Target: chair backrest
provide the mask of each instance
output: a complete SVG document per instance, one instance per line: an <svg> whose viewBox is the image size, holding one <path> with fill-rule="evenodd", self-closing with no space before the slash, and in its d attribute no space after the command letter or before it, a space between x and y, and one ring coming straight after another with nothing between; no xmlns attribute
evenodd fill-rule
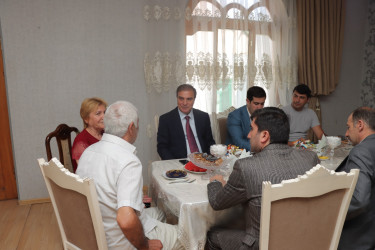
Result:
<svg viewBox="0 0 375 250"><path fill-rule="evenodd" d="M227 117L221 117L217 118L217 121L219 129L220 139L220 143L225 145L226 144L227 130Z"/></svg>
<svg viewBox="0 0 375 250"><path fill-rule="evenodd" d="M64 246L64 249L107 249L107 244L98 200L94 181L88 178L82 179L77 175L70 172L54 157L51 161L47 162L43 159L37 159L44 178L53 206L57 219Z"/></svg>
<svg viewBox="0 0 375 250"><path fill-rule="evenodd" d="M57 126L56 130L48 134L45 140L45 148L46 146L47 158L49 162L52 158L51 146L50 143L52 138L55 138L57 143L59 155L59 159L64 166L72 172L73 172L73 166L71 156L72 139L71 133L75 131L76 135L80 132L79 131L78 129L74 127L69 127L69 126L65 124L61 124Z"/></svg>
<svg viewBox="0 0 375 250"><path fill-rule="evenodd" d="M322 125L322 121L321 108L318 96L313 96L309 98L308 107L309 108L313 110L316 114L319 120L320 124L321 125ZM319 139L317 137L314 133L312 129L310 128L307 133L307 139L314 143L317 143Z"/></svg>
<svg viewBox="0 0 375 250"><path fill-rule="evenodd" d="M227 118L230 112L234 111L235 109L236 108L232 106L222 112L218 113L216 117L217 117L217 125L218 127L220 140L219 141L220 143L225 145L226 144L227 130Z"/></svg>
<svg viewBox="0 0 375 250"><path fill-rule="evenodd" d="M318 164L304 175L295 179L283 181L279 184L272 184L269 182L263 182L263 187L261 211L260 236L260 249L286 249L290 250L299 249L337 249L338 244L352 195L358 179L359 170L354 169L349 173L342 172L338 173L329 170Z"/></svg>

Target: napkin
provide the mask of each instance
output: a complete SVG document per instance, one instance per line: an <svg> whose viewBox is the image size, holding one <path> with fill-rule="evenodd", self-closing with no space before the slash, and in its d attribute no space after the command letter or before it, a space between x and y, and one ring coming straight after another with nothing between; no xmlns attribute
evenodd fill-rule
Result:
<svg viewBox="0 0 375 250"><path fill-rule="evenodd" d="M251 152L249 151L243 150L240 156L239 155L239 159L246 158L246 157L250 157L251 156Z"/></svg>
<svg viewBox="0 0 375 250"><path fill-rule="evenodd" d="M215 156L221 158L219 157L223 157L227 152L227 147L226 145L218 144L214 144L216 145L211 145L210 148L210 153Z"/></svg>

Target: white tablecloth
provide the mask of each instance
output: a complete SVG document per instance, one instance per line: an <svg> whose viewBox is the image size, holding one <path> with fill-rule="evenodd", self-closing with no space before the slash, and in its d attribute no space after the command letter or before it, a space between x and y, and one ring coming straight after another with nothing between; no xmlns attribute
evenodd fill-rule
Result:
<svg viewBox="0 0 375 250"><path fill-rule="evenodd" d="M173 169L183 169L183 165L177 160L170 160L166 161L159 161L153 162L151 167L152 175L150 190L153 201L167 213L171 213L178 218L179 238L183 246L187 249L203 249L206 241L206 233L212 226L223 223L234 215L239 215L239 208L233 208L220 211L214 211L209 204L207 194L207 188L208 180L202 180L202 175L198 174L188 173L188 178L192 178L197 179L192 183L187 183L169 184L170 180L166 180L162 175L167 171ZM332 160L321 161L321 165L334 171L338 166L350 152L351 146L344 145L335 150L335 154ZM235 161L229 167L232 168Z"/></svg>
<svg viewBox="0 0 375 250"><path fill-rule="evenodd" d="M186 249L203 249L206 241L206 232L213 226L222 223L237 211L237 208L222 210L224 211L214 211L209 204L207 194L207 188L208 180L202 180L202 175L198 174L188 173L188 178L193 178L197 180L192 183L187 183L169 184L170 180L165 179L162 174L171 169L182 169L183 165L177 160L169 160L167 161L157 161L152 163L152 170L151 193L154 202L160 207L178 217L179 240Z"/></svg>
<svg viewBox="0 0 375 250"><path fill-rule="evenodd" d="M336 169L340 164L348 155L350 151L353 147L351 145L343 144L334 150L334 156L332 159L324 160L321 161L321 165L322 165L328 169L332 170L336 170Z"/></svg>

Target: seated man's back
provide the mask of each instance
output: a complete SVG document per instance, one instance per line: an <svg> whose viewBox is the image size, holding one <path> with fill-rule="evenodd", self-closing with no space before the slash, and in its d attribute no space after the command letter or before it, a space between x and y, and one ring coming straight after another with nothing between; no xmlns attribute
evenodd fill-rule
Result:
<svg viewBox="0 0 375 250"><path fill-rule="evenodd" d="M241 204L245 209L244 214L245 226L245 230L235 230L227 228L214 228L209 231L207 245L209 249L230 249L251 249L259 249L260 220L262 189L262 185L263 181L269 181L275 184L287 179L292 179L303 174L317 164L319 160L317 156L314 152L292 148L287 145L289 134L289 123L286 115L281 109L270 107L269 108L259 109L254 112L249 136L252 152L255 152L254 156L237 160L226 184L222 176L216 176L212 177L207 187L209 202L214 210L221 210Z"/></svg>
<svg viewBox="0 0 375 250"><path fill-rule="evenodd" d="M143 181L142 172L142 166L138 158L131 152L135 150L135 147L120 141L122 139L104 133L102 140L86 149L79 162L79 166L76 173L82 177L87 177L93 179L95 183L103 219L103 223L107 237L108 247L122 247L126 249L133 247L125 238L121 229L118 225L116 219L119 200L125 205L131 206L138 211L143 211L142 194ZM117 186L120 178L124 184L129 182L129 185L123 186L124 190L119 193L121 187ZM141 212L140 220L144 219Z"/></svg>
<svg viewBox="0 0 375 250"><path fill-rule="evenodd" d="M142 201L143 193L143 186L142 165L136 154L136 149L133 144L136 140L138 133L139 126L137 109L130 103L123 101L119 101L108 107L104 116L105 132L100 141L88 147L81 156L76 173L82 178L88 177L93 179L95 183L105 231L109 249L149 249L152 245L152 249L179 249L180 245L177 239L178 235L176 226L166 224L159 221L165 218L161 211L156 208L152 208L144 209L144 205Z"/></svg>

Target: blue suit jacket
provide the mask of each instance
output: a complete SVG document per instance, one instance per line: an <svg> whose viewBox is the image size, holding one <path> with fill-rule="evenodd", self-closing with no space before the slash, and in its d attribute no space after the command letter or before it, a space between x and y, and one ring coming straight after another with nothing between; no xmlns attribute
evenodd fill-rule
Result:
<svg viewBox="0 0 375 250"><path fill-rule="evenodd" d="M250 151L250 142L248 138L247 139L248 134L250 131L250 118L246 104L230 113L229 114L227 120L227 134L226 145L230 144L238 146L247 150L248 151Z"/></svg>
<svg viewBox="0 0 375 250"><path fill-rule="evenodd" d="M348 212L341 236L338 249L375 249L375 133L367 137L353 148L348 156L340 165L336 170L337 172L342 171L348 172L352 169L359 169L360 171L358 179L348 211Z"/></svg>
<svg viewBox="0 0 375 250"><path fill-rule="evenodd" d="M176 108L169 112L160 116L159 120L159 124L157 136L157 150L162 160L185 158L187 157L187 152L185 135L184 133L182 124L178 110L177 106ZM199 142L201 146L202 151L209 153L211 145L215 144L212 133L209 116L208 114L202 111L195 109L193 109L194 118L196 130Z"/></svg>

